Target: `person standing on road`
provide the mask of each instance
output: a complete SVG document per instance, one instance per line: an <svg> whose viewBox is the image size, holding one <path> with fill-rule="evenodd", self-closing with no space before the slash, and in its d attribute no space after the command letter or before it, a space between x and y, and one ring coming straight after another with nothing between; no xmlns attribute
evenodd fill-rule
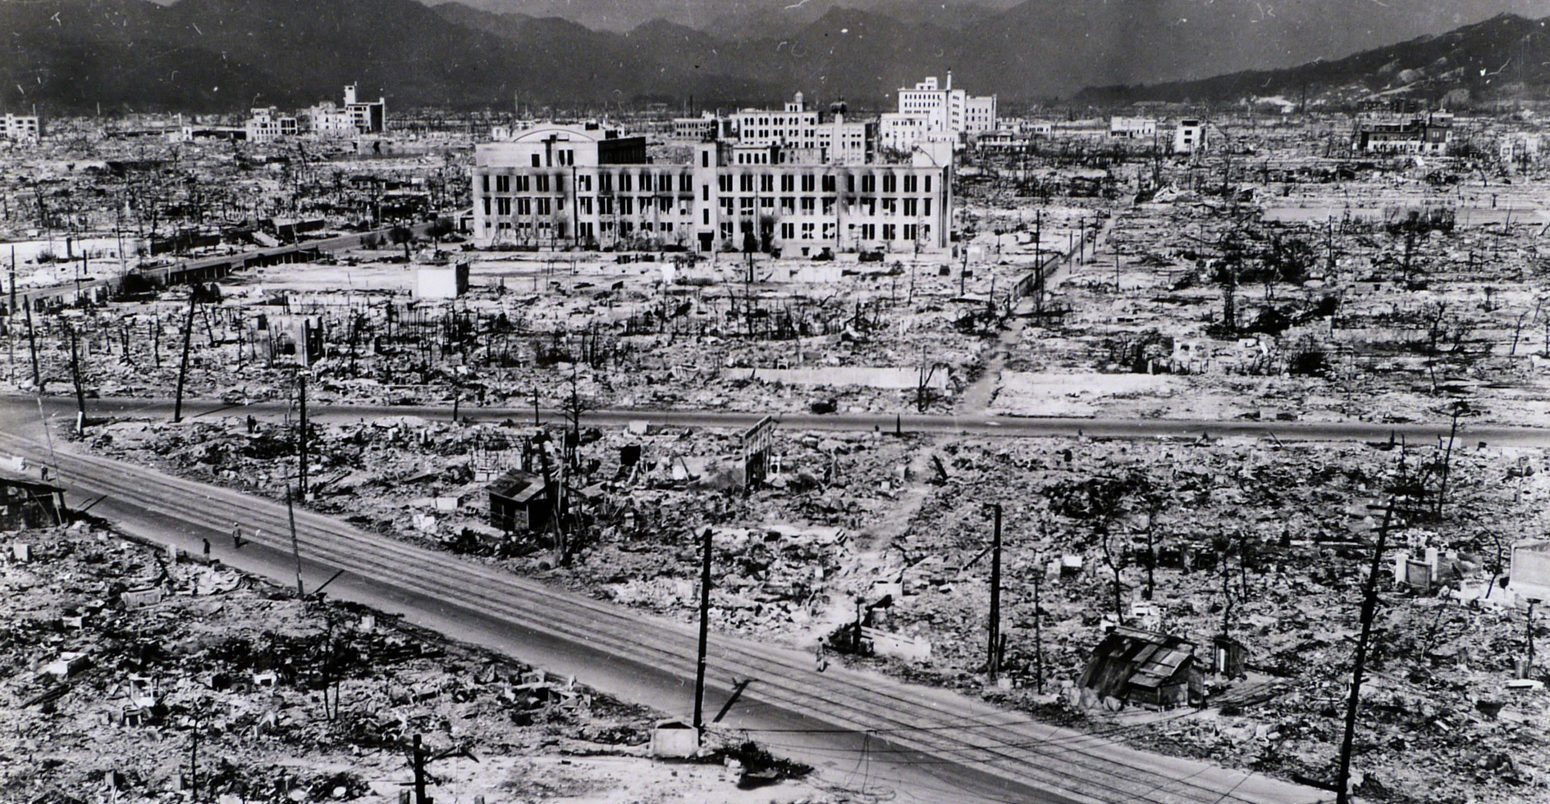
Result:
<svg viewBox="0 0 1550 804"><path fill-rule="evenodd" d="M825 645L821 638L817 644L815 652L816 667L816 671L820 673L824 672L828 665Z"/></svg>
<svg viewBox="0 0 1550 804"><path fill-rule="evenodd" d="M234 522L232 532L233 549L239 549L242 545L241 529L239 523Z"/></svg>

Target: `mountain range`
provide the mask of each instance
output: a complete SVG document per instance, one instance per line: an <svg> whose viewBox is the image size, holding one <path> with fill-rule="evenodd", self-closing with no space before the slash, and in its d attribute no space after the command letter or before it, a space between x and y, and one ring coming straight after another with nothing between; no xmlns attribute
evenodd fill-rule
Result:
<svg viewBox="0 0 1550 804"><path fill-rule="evenodd" d="M1219 102L1258 98L1278 98L1287 103L1318 102L1339 104L1376 96L1397 94L1434 101L1446 98L1509 98L1543 94L1550 85L1550 19L1531 20L1509 13L1467 26L1436 36L1427 36L1333 60L1319 61L1285 69L1243 71L1201 80L1090 88L1079 93L1076 99L1100 104L1131 103L1141 101L1193 102Z"/></svg>
<svg viewBox="0 0 1550 804"><path fill-rule="evenodd" d="M824 101L845 98L857 107L888 108L898 87L951 70L957 86L1012 102L1070 96L1090 86L1112 87L1091 97L1121 96L1144 84L1150 92L1216 92L1312 61L1331 65L1357 51L1407 39L1420 43L1503 10L1550 13L1550 0L997 0L463 0L431 6L410 0L184 0L163 4L140 0L16 0L0 3L0 108L85 109L235 111L254 105L299 106L338 96L341 84L357 80L366 95L385 94L394 108L428 105L512 108L629 106L652 100L703 107L771 104L799 90ZM1352 70L1373 60L1353 55Z"/></svg>

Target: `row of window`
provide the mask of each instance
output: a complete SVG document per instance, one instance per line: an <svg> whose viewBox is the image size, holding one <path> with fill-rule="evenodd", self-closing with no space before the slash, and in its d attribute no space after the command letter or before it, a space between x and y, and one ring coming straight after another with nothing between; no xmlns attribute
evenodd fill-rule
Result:
<svg viewBox="0 0 1550 804"><path fill-rule="evenodd" d="M932 216L932 198L869 199L850 206L850 214L860 216L877 216L880 208L882 216L927 217ZM788 216L799 214L831 216L835 214L836 204L834 198L822 198L821 211L818 200L812 197L795 198L791 197L779 197L779 209L782 214ZM723 216L731 216L736 212L746 215L751 214L756 207L755 198L746 196L738 198L721 198L719 205ZM757 208L764 212L773 213L776 208L776 196L758 198Z"/></svg>
<svg viewBox="0 0 1550 804"><path fill-rule="evenodd" d="M752 197L721 198L719 206L723 216L752 215L756 208L764 213L772 214L778 209L782 215L831 216L836 214L836 201L832 198L818 199L811 197L771 197L756 199ZM629 216L654 213L688 219L693 213L687 201L679 200L675 205L672 199L596 198L583 196L577 199L578 214L584 216L614 214ZM514 215L520 218L564 213L566 206L564 198L497 197L493 199L487 197L482 199L483 215L504 218ZM902 216L908 218L931 217L933 207L931 197L898 199L890 198L864 200L852 206L850 214L858 216ZM705 210L707 224L709 210Z"/></svg>
<svg viewBox="0 0 1550 804"><path fill-rule="evenodd" d="M838 177L832 173L825 173L821 177L811 173L796 174L784 173L779 175L779 192L795 192L799 183L801 192L809 193L816 192L821 180L822 192L831 193L836 191ZM775 174L763 174L741 173L736 176L736 186L738 191L747 193L755 191L769 193L775 192ZM902 176L902 185L904 193L932 192L932 175L908 173ZM900 174L885 171L881 176L881 191L885 193L900 192ZM878 174L864 173L859 176L860 193L878 193ZM723 172L717 177L721 193L733 192L734 176ZM857 174L846 174L847 192L857 192Z"/></svg>
<svg viewBox="0 0 1550 804"><path fill-rule="evenodd" d="M642 173L601 173L596 176L599 192L613 192L616 183L620 192L635 192L638 184L640 192L673 192L676 182L678 192L687 193L692 191L692 175L688 173ZM493 187L495 193L510 193L514 190L519 193L534 192L564 192L565 174L498 174L494 178ZM580 192L592 192L594 176L584 173L576 175L576 189ZM492 184L490 174L481 175L481 190L487 194L491 192Z"/></svg>
<svg viewBox="0 0 1550 804"><path fill-rule="evenodd" d="M849 226L850 236L865 241L916 241L930 241L932 228L928 225L904 224L861 224ZM813 222L782 222L779 228L779 236L782 241L832 241L836 240L837 226L835 222L824 222L820 225ZM754 230L752 222L744 221L740 226L725 220L719 227L722 240L731 240L735 234L751 234Z"/></svg>

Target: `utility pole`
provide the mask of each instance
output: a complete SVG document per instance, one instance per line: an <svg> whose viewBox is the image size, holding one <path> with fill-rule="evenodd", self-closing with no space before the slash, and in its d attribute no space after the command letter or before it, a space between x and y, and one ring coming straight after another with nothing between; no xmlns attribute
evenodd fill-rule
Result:
<svg viewBox="0 0 1550 804"><path fill-rule="evenodd" d="M1435 516L1440 519L1442 515L1448 483L1452 451L1457 432L1460 409L1460 405L1455 404L1449 438L1444 456L1437 498Z"/></svg>
<svg viewBox="0 0 1550 804"><path fill-rule="evenodd" d="M991 574L987 666L989 679L993 682L997 679L999 671L1001 651L1000 607L1001 563L1002 505L997 503L993 506L994 518Z"/></svg>
<svg viewBox="0 0 1550 804"><path fill-rule="evenodd" d="M30 298L25 304L27 330L29 350L31 359L33 385L35 393L42 394L42 389L38 356L37 352L35 332L32 313L32 303Z"/></svg>
<svg viewBox="0 0 1550 804"><path fill-rule="evenodd" d="M693 725L698 735L703 726L703 705L708 637L708 614L710 595L712 552L712 530L707 527L704 532L704 539L700 593L700 613Z"/></svg>
<svg viewBox="0 0 1550 804"><path fill-rule="evenodd" d="M191 734L190 763L190 796L192 801L199 801L198 763L199 729L197 725Z"/></svg>
<svg viewBox="0 0 1550 804"><path fill-rule="evenodd" d="M184 336L178 378L176 385L175 404L173 423L181 422L182 401L190 350L191 334L199 287L198 283L191 283L190 304L184 328Z"/></svg>
<svg viewBox="0 0 1550 804"><path fill-rule="evenodd" d="M296 566L297 598L304 598L304 590L302 578L302 564L299 554L299 543L295 523L293 503L290 485L286 483L286 501L291 539Z"/></svg>
<svg viewBox="0 0 1550 804"><path fill-rule="evenodd" d="M1361 630L1355 653L1352 682L1345 718L1344 733L1340 754L1336 783L1336 804L1349 804L1349 791L1350 763L1360 698L1360 689L1371 632L1378 602L1377 589L1377 579L1381 570L1382 555L1392 521L1395 502L1391 499L1378 532L1369 574L1365 584L1364 597L1361 612Z"/></svg>
<svg viewBox="0 0 1550 804"><path fill-rule="evenodd" d="M1534 598L1527 598L1526 630L1527 642L1527 652L1524 670L1522 677L1527 678L1532 677L1535 652L1534 645L1533 620L1533 610L1538 600Z"/></svg>
<svg viewBox="0 0 1550 804"><path fill-rule="evenodd" d="M426 793L427 783L426 765L428 761L425 749L422 744L422 736L417 733L413 737L411 762L414 776L414 792L415 798L413 804L432 804Z"/></svg>
<svg viewBox="0 0 1550 804"><path fill-rule="evenodd" d="M299 416L299 434L298 438L299 458L299 472L298 493L303 501L307 499L308 483L308 421L306 403L306 374L302 372L297 375L298 382Z"/></svg>
<svg viewBox="0 0 1550 804"><path fill-rule="evenodd" d="M70 335L70 342L71 370L73 383L78 406L77 434L83 432L86 418L86 407L81 373L79 363L79 353L77 333L73 324L67 324Z"/></svg>
<svg viewBox="0 0 1550 804"><path fill-rule="evenodd" d="M10 369L10 380L14 385L15 379L15 316L17 305L16 269L15 248L13 245L11 249L10 272L10 302L7 310L6 323L8 346L8 365Z"/></svg>

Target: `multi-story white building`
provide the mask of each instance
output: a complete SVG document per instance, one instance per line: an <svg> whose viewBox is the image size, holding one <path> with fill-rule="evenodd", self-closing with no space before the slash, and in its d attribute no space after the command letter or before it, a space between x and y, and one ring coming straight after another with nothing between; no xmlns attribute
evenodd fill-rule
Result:
<svg viewBox="0 0 1550 804"><path fill-rule="evenodd" d="M795 152L776 145L709 141L697 143L691 164L654 164L647 161L644 137L627 137L589 124L537 126L505 142L476 145L473 175L475 244L482 247L507 244L543 247L680 246L704 251L742 249L750 242L779 249L787 256L812 256L824 251L945 249L948 245L951 203L950 168L927 163L901 165L851 165L787 158Z"/></svg>
<svg viewBox="0 0 1550 804"><path fill-rule="evenodd" d="M1113 116L1110 121L1109 132L1110 137L1133 139L1152 139L1157 136L1157 119L1149 117L1133 117Z"/></svg>
<svg viewBox="0 0 1550 804"><path fill-rule="evenodd" d="M678 139L699 140L729 138L735 136L735 128L731 120L710 112L705 112L699 117L674 118L671 122L671 135Z"/></svg>
<svg viewBox="0 0 1550 804"><path fill-rule="evenodd" d="M16 142L37 143L41 136L41 129L38 116L22 116L8 113L0 121L0 138Z"/></svg>
<svg viewBox="0 0 1550 804"><path fill-rule="evenodd" d="M936 77L928 77L911 88L901 88L898 93L898 112L883 114L880 123L880 138L884 146L898 151L909 151L920 140L951 140L962 142L965 136L995 130L998 126L996 96L969 96L964 90L952 88L952 72L948 72L945 86L940 86Z"/></svg>
<svg viewBox="0 0 1550 804"><path fill-rule="evenodd" d="M324 101L305 110L306 127L310 134L320 137L352 137L360 134L383 133L387 130L385 111L385 99L381 98L373 102L359 102L356 84L344 86L344 105L340 106L331 101Z"/></svg>
<svg viewBox="0 0 1550 804"><path fill-rule="evenodd" d="M385 108L385 99L380 97L375 101L359 101L357 85L352 83L344 87L344 111L349 114L357 132L362 134L385 133L388 129Z"/></svg>
<svg viewBox="0 0 1550 804"><path fill-rule="evenodd" d="M1174 132L1173 143L1173 152L1187 154L1206 148L1206 125L1203 120L1195 118L1188 118L1179 120Z"/></svg>
<svg viewBox="0 0 1550 804"><path fill-rule="evenodd" d="M845 164L859 164L869 161L875 139L875 125L859 122L845 122L845 104L832 105L828 121L817 111L808 109L802 93L798 92L782 111L747 109L739 111L730 118L733 134L740 143L753 146L775 145L785 149L814 154L817 161Z"/></svg>
<svg viewBox="0 0 1550 804"><path fill-rule="evenodd" d="M252 143L264 143L271 142L283 136L294 136L300 132L297 117L280 115L275 107L252 108L250 117L245 124L246 140Z"/></svg>
<svg viewBox="0 0 1550 804"><path fill-rule="evenodd" d="M356 127L354 116L329 100L308 108L306 114L309 133L321 137L350 137L359 133Z"/></svg>
<svg viewBox="0 0 1550 804"><path fill-rule="evenodd" d="M763 145L770 144L806 150L818 149L819 112L808 110L802 93L797 91L792 101L786 103L782 111L744 109L732 115L733 128L740 142L751 145Z"/></svg>

